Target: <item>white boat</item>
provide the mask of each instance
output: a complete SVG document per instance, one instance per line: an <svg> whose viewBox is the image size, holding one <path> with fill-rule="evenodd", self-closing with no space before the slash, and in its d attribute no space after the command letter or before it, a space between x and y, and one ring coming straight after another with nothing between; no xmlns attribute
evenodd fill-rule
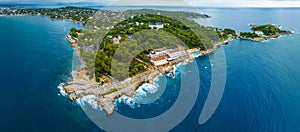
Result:
<svg viewBox="0 0 300 132"><path fill-rule="evenodd" d="M176 68L177 67L173 66L173 71L168 73L167 76L170 77L175 78L176 76Z"/></svg>

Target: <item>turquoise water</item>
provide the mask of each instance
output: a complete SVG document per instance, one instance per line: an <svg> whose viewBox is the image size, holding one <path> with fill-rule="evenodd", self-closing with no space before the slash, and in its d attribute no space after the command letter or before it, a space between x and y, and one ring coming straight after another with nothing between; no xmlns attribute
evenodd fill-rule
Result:
<svg viewBox="0 0 300 132"><path fill-rule="evenodd" d="M197 52L193 54L193 57L197 57L201 54L198 52Z"/></svg>
<svg viewBox="0 0 300 132"><path fill-rule="evenodd" d="M217 110L208 122L202 125L198 125L198 119L208 93L211 81L211 68L216 65L218 61L210 61L214 54L196 59L201 79L200 92L196 104L189 115L176 127L171 131L296 131L300 131L300 100L300 63L299 58L300 22L300 9L204 9L200 11L213 16L210 20L213 25L222 28L230 27L239 31L249 30L249 23L260 24L270 23L279 24L284 28L293 30L297 33L277 39L272 39L267 42L261 43L240 40L236 40L223 47L226 56L227 80L223 97ZM0 17L0 56L2 73L0 77L1 94L0 98L2 102L0 113L0 129L6 131L100 131L97 127L87 118L81 108L64 97L59 95L58 84L67 79L71 70L71 63L73 50L64 38L70 27L75 26L82 26L65 21L53 21L45 17L30 17ZM116 111L124 115L135 118L147 118L156 116L170 108L175 101L179 92L180 78L181 74L189 70L183 66L178 69L181 73L176 79L168 78L159 80L157 84L162 85L166 81L167 89L159 99L153 103L137 105L134 109L124 103L118 103ZM221 52L220 48L215 52Z"/></svg>

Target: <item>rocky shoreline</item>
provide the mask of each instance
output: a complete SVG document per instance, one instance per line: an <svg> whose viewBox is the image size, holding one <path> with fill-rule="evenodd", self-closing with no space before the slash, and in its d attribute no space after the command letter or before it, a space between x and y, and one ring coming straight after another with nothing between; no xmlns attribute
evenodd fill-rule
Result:
<svg viewBox="0 0 300 132"><path fill-rule="evenodd" d="M90 79L87 75L87 70L72 71L72 76L73 80L65 85L62 85L64 91L69 95L69 99L72 101L83 98L84 96L93 95L97 97L95 100L100 107L109 115L114 112L114 101L124 95L131 97L135 95L138 88L145 83L152 83L155 78L161 74L164 74L173 70L173 66L179 63L184 62L190 62L195 58L210 54L214 52L220 46L228 44L233 38L230 37L226 40L222 42L215 44L215 48L204 51L200 51L200 49L191 49L187 51L187 55L170 64L167 68L163 67L157 67L136 75L123 81L114 80L108 83L101 85L94 79ZM70 43L72 47L76 48L75 52L79 55L79 49L78 45L71 42L72 39L69 39L67 36L67 39ZM192 55L197 52L199 52L199 56L194 56ZM84 62L81 63L84 64Z"/></svg>
<svg viewBox="0 0 300 132"><path fill-rule="evenodd" d="M221 42L215 44L213 48L208 50L202 51L198 48L191 49L185 50L186 54L179 58L174 61L170 62L168 65L152 67L145 72L136 75L123 81L118 81L109 76L106 76L106 80L110 80L101 85L101 84L97 82L95 78L91 79L87 76L88 71L84 69L77 71L72 71L72 75L73 79L72 81L67 83L67 85L63 85L63 90L68 94L71 101L77 100L89 95L93 95L97 97L93 100L109 115L114 113L114 101L124 95L131 97L135 95L138 88L145 83L153 83L153 80L160 74L164 74L169 72L173 70L173 66L179 63L184 62L190 62L195 58L210 54L217 50L217 48L230 42L234 39L240 39L258 42L264 41L270 38L277 38L283 35L292 34L292 31L286 31L283 33L278 33L273 35L250 38L246 38L239 35L231 36L229 34L227 39ZM66 39L70 42L71 46L75 48L75 52L80 56L80 48L77 43L78 43L78 39L74 38L70 35L67 35ZM200 53L196 56L193 56L196 52ZM81 58L82 64L85 64L82 59Z"/></svg>
<svg viewBox="0 0 300 132"><path fill-rule="evenodd" d="M74 101L88 95L95 95L99 97L95 101L105 110L107 114L112 114L114 110L114 102L115 100L123 95L129 96L133 96L138 87L145 83L153 83L153 81L161 72L158 70L151 70L137 75L133 77L120 82L118 81L113 81L112 83L106 84L100 86L96 81L88 79L89 78L85 75L86 71L84 70L80 70L82 71L77 71L75 74L76 79L75 79L71 82L68 83L68 85L62 87L69 96L70 100Z"/></svg>
<svg viewBox="0 0 300 132"><path fill-rule="evenodd" d="M239 38L245 40L247 40L257 42L262 42L272 38L279 38L281 36L286 35L293 34L293 31L289 31L286 33L281 33L273 35L261 37L250 38L238 37Z"/></svg>

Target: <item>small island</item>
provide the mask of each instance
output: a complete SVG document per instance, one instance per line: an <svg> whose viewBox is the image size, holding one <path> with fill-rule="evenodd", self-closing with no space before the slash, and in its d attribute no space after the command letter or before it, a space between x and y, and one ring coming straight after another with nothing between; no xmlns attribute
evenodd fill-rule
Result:
<svg viewBox="0 0 300 132"><path fill-rule="evenodd" d="M219 36L222 38L237 38L241 39L246 40L257 42L261 42L267 40L271 38L277 38L284 35L288 35L293 33L292 31L288 30L282 30L281 31L280 26L271 24L259 25L250 24L251 30L254 32L236 32L235 30L227 28L223 30L222 29L218 29L219 33Z"/></svg>
<svg viewBox="0 0 300 132"><path fill-rule="evenodd" d="M220 46L225 45L234 39L240 39L261 42L271 38L278 38L279 36L292 34L292 31L286 30L281 30L279 26L270 24L262 25L250 25L253 32L237 32L230 28L221 29L203 26L192 19L206 19L212 17L208 15L191 12L154 10L148 9L117 11L88 9L90 8L69 7L55 8L51 9L45 8L33 8L35 9L22 8L0 7L0 15L37 15L48 16L53 19L68 19L76 22L80 22L84 25L86 29L80 29L72 28L66 38L75 50L76 54L80 56L83 68L77 71L72 71L72 75L73 79L62 85L64 91L73 102L86 96L92 95L95 102L108 114L114 113L114 101L121 96L133 96L138 88L145 83L153 83L153 81L158 75L169 73L174 77L173 71L176 64L183 62L189 62L196 58L212 53ZM140 44L148 48L142 51L137 49ZM114 57L120 59L112 65ZM117 52L117 48L121 48L123 52ZM132 59L126 60L127 56L132 56ZM138 33L145 31L142 35Z"/></svg>
<svg viewBox="0 0 300 132"><path fill-rule="evenodd" d="M278 38L280 36L285 35L292 34L292 31L286 30L282 30L281 31L280 26L270 24L262 25L256 25L250 24L251 28L252 31L253 29L253 32L242 32L239 34L239 38L243 39L248 40L259 42L261 42L271 38Z"/></svg>
<svg viewBox="0 0 300 132"><path fill-rule="evenodd" d="M291 34L292 31L282 30L277 26L269 24L259 26L251 25L253 32L244 32L238 33L234 30L228 28L224 29L220 29L213 27L204 27L193 21L189 18L194 18L188 13L182 13L180 18L175 12L155 10L127 10L129 11L119 12L113 15L124 16L128 18L113 24L114 26L109 25L106 27L95 24L92 27L93 30L82 31L85 32L102 30L102 37L101 42L93 44L98 47L93 49L99 49L95 55L95 61L90 59L92 52L81 50L83 61L86 62L86 69L79 72L73 76L81 76L76 78L82 78L83 75L88 80L88 76L97 82L82 82L82 80L73 80L70 84L64 87L65 91L70 95L70 100L75 100L91 94L96 96L95 101L105 110L107 114L112 114L114 110L114 101L124 95L129 96L133 96L138 87L146 83L153 83L153 80L160 74L172 73L174 65L183 62L188 62L198 57L212 53L220 46L227 44L233 39L242 39L259 42L263 41L269 38L276 38L282 35ZM150 43L144 43L151 49L141 53L137 53L133 60L129 62L120 62L115 64L119 72L112 77L111 70L115 67L111 67L111 62L117 48L125 42L129 40L129 47L134 47L138 46L140 40L139 36L135 36L135 32L140 32L143 30L148 30L147 35L157 38ZM187 47L162 45L169 42L177 43L174 38L164 39L165 34L158 31L164 31L169 32L182 40ZM88 40L92 42L94 38L83 35L79 35L79 46L87 47L80 42ZM121 69L126 65L130 65L128 73ZM124 53L117 55L120 58L132 55ZM123 51L131 50L123 46ZM104 14L114 14L112 13L100 13L103 18ZM95 75L88 73L95 70ZM134 15L137 12L143 15ZM140 12L150 12L150 14L142 13ZM70 36L74 36L72 30ZM87 57L85 52L90 53ZM199 40L199 35L203 39ZM198 17L203 15L199 13ZM81 91L79 93L75 91ZM178 19L173 19L175 17Z"/></svg>

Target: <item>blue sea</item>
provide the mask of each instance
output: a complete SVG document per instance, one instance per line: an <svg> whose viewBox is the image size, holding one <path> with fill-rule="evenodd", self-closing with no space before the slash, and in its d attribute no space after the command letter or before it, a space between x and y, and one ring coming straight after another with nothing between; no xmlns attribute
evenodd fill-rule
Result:
<svg viewBox="0 0 300 132"><path fill-rule="evenodd" d="M299 53L300 49L300 9L259 9L242 8L238 9L200 9L200 11L213 16L210 21L213 26L221 28L232 28L238 31L249 31L249 24L279 24L282 28L294 30L295 34L274 39L260 43L236 39L225 46L219 48L214 54L196 59L196 63L200 73L200 93L192 110L180 124L170 131L279 131L300 131L300 69ZM0 77L1 94L0 98L2 102L0 113L0 129L4 131L102 131L87 117L82 109L75 103L70 102L67 98L60 95L58 84L70 78L72 67L73 50L64 38L71 27L82 27L82 25L73 23L69 21L54 21L46 17L32 16L24 17L0 17L0 56L2 73ZM188 65L178 67L178 76L174 79L162 76L157 79L155 84L159 90L161 86L167 86L166 90L154 103L137 105L123 101L116 102L116 112L129 117L141 119L157 116L170 108L176 100L180 89L180 76L189 72ZM205 124L199 125L198 119L208 94L212 79L211 69L218 64L218 58L213 59L215 54L224 51L226 58L226 66L227 72L225 90L221 102L213 115Z"/></svg>
<svg viewBox="0 0 300 132"><path fill-rule="evenodd" d="M0 80L1 94L0 99L2 103L0 111L0 127L1 131L70 131L97 130L97 127L86 117L80 108L61 95L57 86L62 82L69 78L72 67L73 50L70 45L65 39L65 37L71 27L82 27L82 24L75 24L68 21L53 21L47 17L31 16L0 17L0 57L1 63L0 67L1 71Z"/></svg>

